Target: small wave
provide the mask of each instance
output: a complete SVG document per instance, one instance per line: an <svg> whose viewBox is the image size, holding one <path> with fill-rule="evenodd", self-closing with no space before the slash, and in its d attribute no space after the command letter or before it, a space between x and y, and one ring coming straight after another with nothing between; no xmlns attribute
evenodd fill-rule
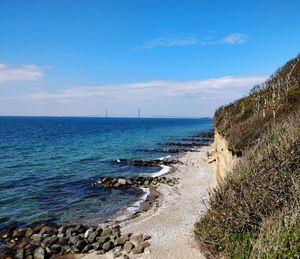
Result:
<svg viewBox="0 0 300 259"><path fill-rule="evenodd" d="M164 165L160 165L160 166L162 169L158 172L152 174L152 177L156 177L160 176L169 172L171 167Z"/></svg>
<svg viewBox="0 0 300 259"><path fill-rule="evenodd" d="M162 160L173 157L170 155L168 155L163 157L157 158L160 160Z"/></svg>
<svg viewBox="0 0 300 259"><path fill-rule="evenodd" d="M137 212L140 208L142 203L145 202L150 193L150 192L149 188L142 187L138 187L144 192L143 194L140 198L140 199L136 201L130 206L126 208L125 213L123 210L122 215L123 216L117 216L116 220L121 221L126 219L130 216ZM111 218L110 220L112 220Z"/></svg>
<svg viewBox="0 0 300 259"><path fill-rule="evenodd" d="M130 213L130 214L134 213L139 210L140 207L142 203L146 201L147 198L150 193L150 192L149 188L140 187L141 191L142 189L144 193L141 198L137 201L133 203L133 205L127 208L126 211Z"/></svg>

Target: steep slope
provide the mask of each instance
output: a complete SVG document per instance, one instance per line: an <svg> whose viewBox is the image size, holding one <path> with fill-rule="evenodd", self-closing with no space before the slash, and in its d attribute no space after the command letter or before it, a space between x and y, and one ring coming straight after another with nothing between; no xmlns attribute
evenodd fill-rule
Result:
<svg viewBox="0 0 300 259"><path fill-rule="evenodd" d="M281 68L263 84L259 86L255 86L248 96L217 110L214 119L214 124L217 138L225 143L215 143L217 153L232 159L225 171L219 172L218 181L218 187L211 192L210 199L210 207L206 215L196 224L195 232L203 251L208 257L253 258L293 257L300 254L300 248L298 243L300 238L300 144L300 56L297 56ZM216 168L223 163L220 156L212 160ZM239 163L232 163L235 157L239 157Z"/></svg>

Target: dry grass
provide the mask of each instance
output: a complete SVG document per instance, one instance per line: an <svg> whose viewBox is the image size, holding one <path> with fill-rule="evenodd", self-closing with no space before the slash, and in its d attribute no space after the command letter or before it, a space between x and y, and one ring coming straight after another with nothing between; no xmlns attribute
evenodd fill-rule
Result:
<svg viewBox="0 0 300 259"><path fill-rule="evenodd" d="M250 95L218 109L215 114L214 119L214 125L222 135L226 137L229 143L230 150L239 151L243 151L252 146L255 145L258 140L264 133L274 119L278 121L286 117L291 113L300 109L300 54L281 68L263 84L255 87L251 91Z"/></svg>
<svg viewBox="0 0 300 259"><path fill-rule="evenodd" d="M199 221L196 225L196 234L202 245L208 249L214 256L218 256L222 255L226 257L245 258L251 257L252 253L257 254L263 251L260 247L265 247L264 245L268 239L269 232L262 230L269 227L263 227L269 219L273 217L281 222L278 217L284 215L283 208L290 208L289 205L298 203L300 195L300 119L299 114L295 114L283 122L279 123L274 122L254 148L245 155L240 165L226 179L222 186L211 193L210 202L210 208L206 216ZM267 237L261 238L264 232ZM256 243L258 239L260 243Z"/></svg>

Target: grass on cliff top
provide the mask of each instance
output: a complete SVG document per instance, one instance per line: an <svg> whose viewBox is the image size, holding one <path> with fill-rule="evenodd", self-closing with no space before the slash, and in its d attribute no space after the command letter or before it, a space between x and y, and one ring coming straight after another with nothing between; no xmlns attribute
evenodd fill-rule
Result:
<svg viewBox="0 0 300 259"><path fill-rule="evenodd" d="M287 117L291 113L300 109L300 55L289 61L264 83L256 86L252 89L249 95L226 106L220 107L216 112L214 118L214 127L229 141L229 148L234 151L243 151L255 144L264 133L274 119L279 121Z"/></svg>
<svg viewBox="0 0 300 259"><path fill-rule="evenodd" d="M300 113L298 112L279 122L273 121L270 128L266 130L254 147L245 154L240 163L226 179L222 185L210 194L209 208L207 214L195 225L195 234L203 250L209 258L217 257L238 258L290 258L299 257L300 253L300 127Z"/></svg>

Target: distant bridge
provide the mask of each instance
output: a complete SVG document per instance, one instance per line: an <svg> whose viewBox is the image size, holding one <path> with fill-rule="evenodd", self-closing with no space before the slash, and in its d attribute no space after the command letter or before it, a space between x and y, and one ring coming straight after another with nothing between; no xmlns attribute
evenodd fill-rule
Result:
<svg viewBox="0 0 300 259"><path fill-rule="evenodd" d="M167 115L127 115L109 114L111 115L106 114L105 116L103 115L91 115L91 117L95 117L118 118L164 118L181 119L211 119L210 117L192 116L185 116Z"/></svg>

